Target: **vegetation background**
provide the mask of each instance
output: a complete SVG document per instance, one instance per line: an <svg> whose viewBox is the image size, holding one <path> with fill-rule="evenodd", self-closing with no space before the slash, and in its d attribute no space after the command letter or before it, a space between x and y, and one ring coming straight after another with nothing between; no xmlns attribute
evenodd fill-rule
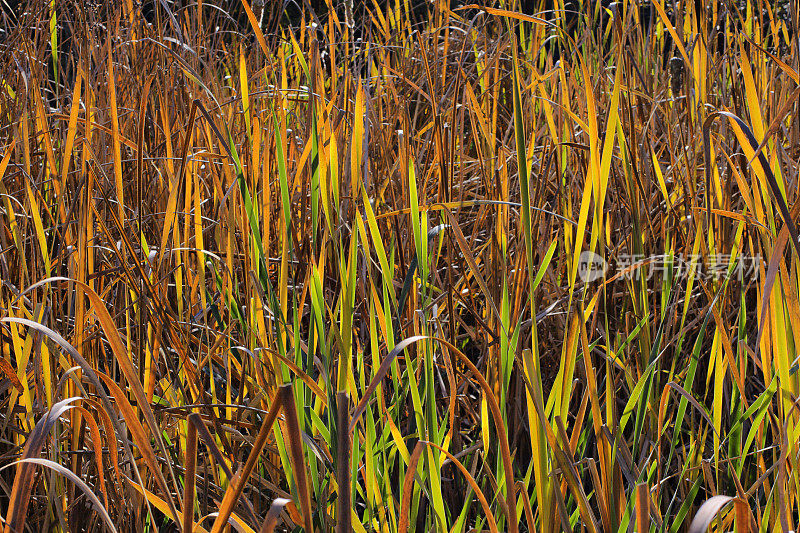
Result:
<svg viewBox="0 0 800 533"><path fill-rule="evenodd" d="M0 30L0 515L4 532L59 531L489 531L791 531L800 520L799 290L798 192L800 70L798 2L621 0L612 4L586 0L492 1L463 7L443 1L210 2L33 0L2 3ZM587 256L608 267L594 280L583 275Z"/></svg>

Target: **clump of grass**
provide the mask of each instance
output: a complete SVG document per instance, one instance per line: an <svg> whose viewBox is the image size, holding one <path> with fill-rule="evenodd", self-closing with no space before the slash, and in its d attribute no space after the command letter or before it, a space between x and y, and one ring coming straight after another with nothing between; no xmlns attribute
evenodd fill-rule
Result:
<svg viewBox="0 0 800 533"><path fill-rule="evenodd" d="M67 0L40 0L4 12L0 42L0 321L2 332L0 367L0 512L4 530L241 531L620 531L793 530L798 519L798 258L798 85L797 14L767 1L719 2L493 2L457 7L442 1L380 0L354 5L325 0L288 13L272 5L126 1L88 6ZM603 268L587 276L588 261Z"/></svg>

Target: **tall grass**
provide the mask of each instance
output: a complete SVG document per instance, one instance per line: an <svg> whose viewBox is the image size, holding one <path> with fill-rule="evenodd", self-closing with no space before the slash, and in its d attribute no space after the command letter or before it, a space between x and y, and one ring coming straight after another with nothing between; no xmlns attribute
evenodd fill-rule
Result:
<svg viewBox="0 0 800 533"><path fill-rule="evenodd" d="M3 351L0 360L0 514L5 532L40 531L469 531L728 531L791 531L800 519L798 376L800 253L798 234L800 50L797 10L774 2L623 1L615 3L507 0L463 7L399 0L303 5L291 15L272 5L112 1L91 6L69 0L39 0L3 13L0 73L0 317ZM587 258L608 267L587 278Z"/></svg>

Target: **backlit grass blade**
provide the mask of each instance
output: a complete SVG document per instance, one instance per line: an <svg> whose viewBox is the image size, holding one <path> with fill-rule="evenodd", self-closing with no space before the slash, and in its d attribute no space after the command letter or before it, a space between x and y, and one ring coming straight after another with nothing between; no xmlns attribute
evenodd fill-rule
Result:
<svg viewBox="0 0 800 533"><path fill-rule="evenodd" d="M54 470L74 483L92 503L108 530L115 533L117 530L111 518L103 505L98 498L92 491L88 485L75 474L61 465L52 461L45 459L30 457L32 458L26 458L1 468L5 468L17 464L26 464L39 465Z"/></svg>
<svg viewBox="0 0 800 533"><path fill-rule="evenodd" d="M117 206L119 219L125 221L124 202L124 188L121 149L119 115L116 93L116 82L114 66L114 58L112 50L112 39L107 39L107 62L108 92L111 118L111 139L114 165L113 166L113 172L115 180Z"/></svg>
<svg viewBox="0 0 800 533"><path fill-rule="evenodd" d="M291 385L284 385L279 390L278 395L286 416L286 424L295 480L302 513L305 531L310 532L314 531L311 513L311 503L307 482L303 447L297 417L297 413Z"/></svg>

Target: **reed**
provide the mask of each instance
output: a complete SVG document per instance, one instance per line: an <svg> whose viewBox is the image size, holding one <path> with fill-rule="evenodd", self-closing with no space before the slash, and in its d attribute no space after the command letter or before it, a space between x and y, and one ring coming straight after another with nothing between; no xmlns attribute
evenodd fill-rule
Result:
<svg viewBox="0 0 800 533"><path fill-rule="evenodd" d="M800 160L800 22L788 3L753 0L739 2L504 0L461 6L442 1L299 2L286 12L270 4L182 2L31 0L2 8L0 43L0 515L3 531L503 531L672 532L797 530L800 513L798 377Z"/></svg>

